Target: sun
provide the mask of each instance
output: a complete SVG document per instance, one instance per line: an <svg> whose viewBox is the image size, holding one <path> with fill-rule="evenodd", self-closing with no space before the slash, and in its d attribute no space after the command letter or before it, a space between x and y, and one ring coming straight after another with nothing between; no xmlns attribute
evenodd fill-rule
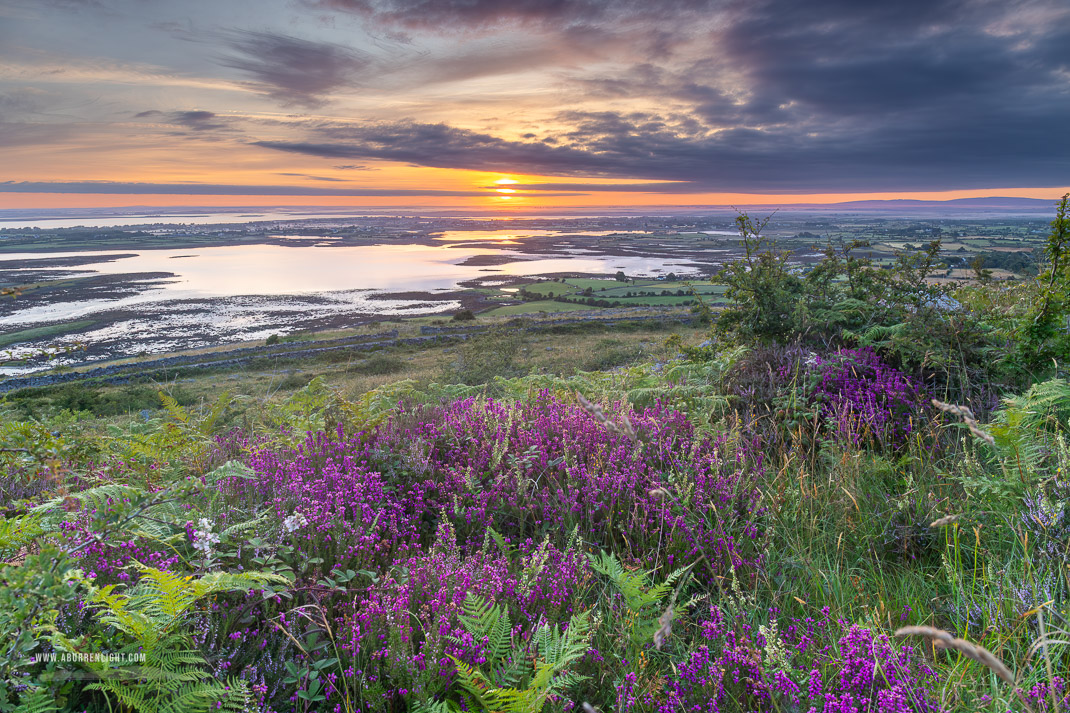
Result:
<svg viewBox="0 0 1070 713"><path fill-rule="evenodd" d="M508 177L504 177L493 182L499 187L495 189L498 194L503 194L499 197L506 198L510 197L506 194L512 194L516 193L516 190L506 186L519 183L517 181Z"/></svg>
<svg viewBox="0 0 1070 713"><path fill-rule="evenodd" d="M497 199L503 201L510 201L515 197L511 194L517 194L516 190L507 186L518 184L518 181L508 177L503 177L494 181L493 185L497 186L495 189Z"/></svg>

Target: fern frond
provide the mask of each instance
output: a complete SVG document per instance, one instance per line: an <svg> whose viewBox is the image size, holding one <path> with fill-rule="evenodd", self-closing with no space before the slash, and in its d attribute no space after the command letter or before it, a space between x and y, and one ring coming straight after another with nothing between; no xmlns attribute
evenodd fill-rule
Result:
<svg viewBox="0 0 1070 713"><path fill-rule="evenodd" d="M478 642L487 639L485 656L489 662L501 662L508 656L512 648L512 626L507 612L497 604L492 605L480 596L469 593L463 603L464 610L459 617L462 626Z"/></svg>
<svg viewBox="0 0 1070 713"><path fill-rule="evenodd" d="M43 524L44 514L32 512L25 515L11 518L0 518L0 559L7 561L14 557L22 547L32 542L46 530Z"/></svg>
<svg viewBox="0 0 1070 713"><path fill-rule="evenodd" d="M517 551L516 546L506 541L504 537L492 527L488 527L487 531L490 537L495 543L505 558L510 562Z"/></svg>
<svg viewBox="0 0 1070 713"><path fill-rule="evenodd" d="M70 495L55 498L33 508L30 512L47 517L59 514L65 515L64 504L67 499L72 497L79 501L79 507L90 511L107 509L110 501L120 502L125 499L134 498L144 494L143 490L133 486L113 483L87 489Z"/></svg>
<svg viewBox="0 0 1070 713"><path fill-rule="evenodd" d="M38 690L31 693L25 693L22 695L18 706L13 709L14 713L53 713L61 710L54 696L50 695L47 691Z"/></svg>
<svg viewBox="0 0 1070 713"><path fill-rule="evenodd" d="M197 429L203 437L209 437L213 435L215 431L215 427L227 409L234 401L228 392L224 391L219 396L208 413L197 425Z"/></svg>
<svg viewBox="0 0 1070 713"><path fill-rule="evenodd" d="M179 404L175 398L163 391L159 391L157 395L164 409L167 413L176 423L188 426L192 419L191 414L183 407Z"/></svg>

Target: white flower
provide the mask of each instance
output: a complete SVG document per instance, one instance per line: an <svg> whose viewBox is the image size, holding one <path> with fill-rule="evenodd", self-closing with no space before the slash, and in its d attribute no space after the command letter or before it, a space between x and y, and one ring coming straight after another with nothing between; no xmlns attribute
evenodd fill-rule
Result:
<svg viewBox="0 0 1070 713"><path fill-rule="evenodd" d="M220 537L212 531L212 523L206 518L201 518L198 523L199 529L194 530L193 537L193 548L203 553L206 558L210 558L212 553L212 546L220 542Z"/></svg>
<svg viewBox="0 0 1070 713"><path fill-rule="evenodd" d="M307 525L308 521L302 513L298 512L284 519L283 526L284 530L288 533L291 533Z"/></svg>

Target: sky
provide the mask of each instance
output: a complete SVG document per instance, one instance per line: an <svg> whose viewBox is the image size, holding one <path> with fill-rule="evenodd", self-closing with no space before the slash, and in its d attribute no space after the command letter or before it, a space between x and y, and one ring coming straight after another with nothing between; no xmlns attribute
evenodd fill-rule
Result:
<svg viewBox="0 0 1070 713"><path fill-rule="evenodd" d="M1053 199L1070 189L1070 2L1058 0L616 0L0 0L0 208L66 208L144 205L232 205L429 206L487 211L591 207L820 203L873 198L943 199L995 195Z"/></svg>

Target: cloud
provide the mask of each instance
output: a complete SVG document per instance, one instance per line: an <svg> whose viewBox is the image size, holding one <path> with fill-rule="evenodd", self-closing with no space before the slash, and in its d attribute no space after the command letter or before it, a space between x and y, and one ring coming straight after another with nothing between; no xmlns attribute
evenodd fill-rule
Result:
<svg viewBox="0 0 1070 713"><path fill-rule="evenodd" d="M213 112L205 110L183 110L167 112L156 110L146 110L134 114L134 118L149 119L155 124L160 124L177 127L176 131L169 132L170 136L193 137L210 140L218 140L222 135L234 133L236 130L229 119L220 116Z"/></svg>
<svg viewBox="0 0 1070 713"><path fill-rule="evenodd" d="M68 124L31 123L25 122L11 122L3 121L0 117L0 147L9 147L16 149L28 146L43 146L54 145L67 139L74 133L73 128Z"/></svg>
<svg viewBox="0 0 1070 713"><path fill-rule="evenodd" d="M352 85L361 72L370 66L371 61L368 55L334 43L311 41L283 34L235 30L226 34L231 53L217 59L221 65L239 70L252 78L251 87L289 106L317 107L324 105L335 90Z"/></svg>
<svg viewBox="0 0 1070 713"><path fill-rule="evenodd" d="M0 182L0 193L118 194L195 195L252 195L275 196L333 196L366 197L416 196L485 197L491 194L486 191L455 191L428 189L370 189L360 188L344 189L291 186L271 186L216 184L184 184L104 182L8 182Z"/></svg>
<svg viewBox="0 0 1070 713"><path fill-rule="evenodd" d="M701 185L683 181L669 181L663 182L628 183L569 183L552 182L528 184L522 183L508 184L508 188L516 190L529 191L607 192L630 192L672 194L703 193L708 192L708 188ZM501 184L486 185L486 189L493 189L502 188Z"/></svg>
<svg viewBox="0 0 1070 713"><path fill-rule="evenodd" d="M194 131L211 131L226 128L226 124L218 120L217 115L213 112L202 110L196 110L192 111L184 111L174 112L170 117L171 122L185 127Z"/></svg>
<svg viewBox="0 0 1070 713"><path fill-rule="evenodd" d="M599 161L579 150L533 142L516 142L469 130L452 127L443 123L431 124L408 121L361 124L324 124L313 129L313 139L308 141L257 141L256 145L281 151L337 159L380 159L433 167L499 171L503 170L566 175L580 175L600 172Z"/></svg>
<svg viewBox="0 0 1070 713"><path fill-rule="evenodd" d="M328 182L345 182L345 179L312 175L303 173L285 172L279 172L275 175L306 178L312 180Z"/></svg>
<svg viewBox="0 0 1070 713"><path fill-rule="evenodd" d="M707 12L719 5L715 0L569 0L313 0L310 4L323 8L357 14L377 23L417 29L437 29L445 32L457 27L483 28L510 23L536 23L557 26L581 25L609 21L648 20Z"/></svg>
<svg viewBox="0 0 1070 713"><path fill-rule="evenodd" d="M844 0L432 0L265 0L262 31L213 29L233 15L212 9L180 25L147 8L137 22L153 19L184 52L163 46L158 55L100 31L79 55L55 57L53 46L10 50L0 76L21 86L59 84L78 97L66 105L26 96L0 98L0 142L45 143L49 135L74 131L112 138L130 127L106 122L133 116L153 126L153 141L173 135L324 159L323 170L278 162L268 171L307 170L294 182L335 181L317 173L375 170L376 162L557 177L526 190L661 192L837 192L1066 186L1070 179L1070 7L1065 0L912 0L878 4ZM122 114L123 105L140 85L158 93ZM285 116L265 111L255 92L287 107ZM367 117L361 120L309 116L305 109L330 104L321 114ZM53 21L75 27L86 18L52 11ZM629 180L632 186L604 186L604 179ZM181 103L165 105L159 97L181 97ZM131 54L162 63L134 63ZM397 45L402 33L412 44Z"/></svg>
<svg viewBox="0 0 1070 713"><path fill-rule="evenodd" d="M786 127L773 131L745 128L689 133L663 117L605 112L587 116L573 115L578 124L554 145L541 141L514 141L448 125L405 122L316 127L306 141L258 141L256 145L275 150L333 159L386 160L431 167L543 175L689 182L684 192L720 191L771 192L938 190L958 188L1063 186L1067 183L1070 136L1062 129L1065 113L1053 110L1038 118L1029 109L1010 107L1002 114L998 128L989 124L990 117L956 117L954 121L935 123L933 118L898 125L810 135L806 128Z"/></svg>
<svg viewBox="0 0 1070 713"><path fill-rule="evenodd" d="M43 107L39 90L34 90L23 88L0 93L0 116L32 114L40 112Z"/></svg>
<svg viewBox="0 0 1070 713"><path fill-rule="evenodd" d="M300 137L259 141L263 147L327 158L390 160L425 166L572 177L644 179L655 182L682 181L681 191L805 192L814 191L941 190L974 188L1064 186L1070 181L1070 134L1064 127L1070 112L1070 7L1062 0L911 0L873 5L852 0L748 0L622 0L323 0L317 5L356 14L368 22L446 35L467 30L511 33L515 25L535 26L549 47L574 33L593 32L595 37L629 36L630 57L561 73L561 97L585 96L584 110L561 111L530 122L544 126L519 140L485 129L411 120L348 125L310 123ZM442 68L462 75L477 63L460 54ZM658 50L668 32L670 48Z"/></svg>

